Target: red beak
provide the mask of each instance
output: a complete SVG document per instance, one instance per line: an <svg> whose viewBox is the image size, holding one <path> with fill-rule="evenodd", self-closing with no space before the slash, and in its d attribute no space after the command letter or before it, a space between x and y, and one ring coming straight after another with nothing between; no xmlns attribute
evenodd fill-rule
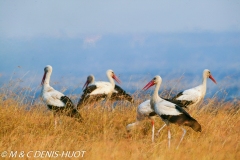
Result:
<svg viewBox="0 0 240 160"><path fill-rule="evenodd" d="M46 73L47 72L45 72L42 79L41 85L43 85L44 81L45 81Z"/></svg>
<svg viewBox="0 0 240 160"><path fill-rule="evenodd" d="M154 81L152 80L141 90L146 90L150 88L150 87L154 85Z"/></svg>
<svg viewBox="0 0 240 160"><path fill-rule="evenodd" d="M83 90L85 89L83 88L87 88L89 83L88 80L87 80L84 85L82 89Z"/></svg>
<svg viewBox="0 0 240 160"><path fill-rule="evenodd" d="M116 80L116 83L117 81L120 85L121 82L119 78L114 74L113 74L112 78Z"/></svg>
<svg viewBox="0 0 240 160"><path fill-rule="evenodd" d="M216 80L211 76L213 75L210 75L209 78L216 84L217 84Z"/></svg>

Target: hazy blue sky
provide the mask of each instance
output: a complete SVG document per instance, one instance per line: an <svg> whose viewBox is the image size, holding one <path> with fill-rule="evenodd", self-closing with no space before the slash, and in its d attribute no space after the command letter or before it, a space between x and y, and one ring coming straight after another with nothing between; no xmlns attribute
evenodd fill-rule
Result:
<svg viewBox="0 0 240 160"><path fill-rule="evenodd" d="M198 85L201 81L202 70L206 68L210 69L220 83L217 87L220 88L227 84L240 90L239 80L240 68L240 1L236 0L203 0L199 1L181 0L165 1L161 0L143 1L129 1L124 0L118 1L72 1L50 0L32 1L28 0L14 1L8 1L0 0L0 77L0 83L6 82L11 76L20 77L26 74L25 81L33 76L35 82L40 82L42 77L44 67L48 64L53 65L53 73L52 80L60 82L67 87L82 84L88 74L94 74L97 80L106 80L105 71L112 68L121 78L125 87L145 78L148 80L159 73L165 80L175 79L184 74L187 78L182 79L192 85ZM138 84L140 88L146 84ZM210 87L216 87L209 82Z"/></svg>
<svg viewBox="0 0 240 160"><path fill-rule="evenodd" d="M38 1L23 0L19 1L5 1L1 0L0 12L1 30L1 37L25 38L48 37L63 38L86 37L92 35L93 36L92 41L97 40L97 35L101 36L103 34L134 34L150 32L151 33L162 33L171 32L175 33L182 32L200 32L204 31L217 32L240 31L240 2L237 0L214 0L210 1L206 0L196 1L184 0L180 1L176 0L170 1L157 0L147 1L143 0L135 1L124 0L118 1L99 1L95 0L91 1L85 1L73 0L67 1L56 0L50 1L46 0Z"/></svg>

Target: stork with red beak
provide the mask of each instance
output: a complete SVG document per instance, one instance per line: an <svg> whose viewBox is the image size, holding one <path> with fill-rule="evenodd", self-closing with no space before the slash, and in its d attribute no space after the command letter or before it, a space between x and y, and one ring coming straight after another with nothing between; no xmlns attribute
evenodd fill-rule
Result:
<svg viewBox="0 0 240 160"><path fill-rule="evenodd" d="M157 87L155 87L153 95L151 96L150 103L151 107L154 111L165 123L168 127L168 132L169 146L170 148L170 142L171 136L170 129L169 127L170 123L178 124L179 126L187 126L191 127L194 131L199 132L201 132L201 125L184 110L184 109L173 103L165 100L160 97L159 98L158 92L160 88L162 82L162 78L161 77L157 75L143 88L143 90L147 90L148 89L152 86L154 85ZM178 145L179 146L185 135L186 131L183 127L182 127L183 132L182 136ZM153 135L151 136L154 136L154 124L153 127ZM154 137L151 139L154 140Z"/></svg>
<svg viewBox="0 0 240 160"><path fill-rule="evenodd" d="M75 107L71 100L66 96L62 93L56 90L52 87L50 85L50 79L52 72L52 66L48 65L44 68L44 73L41 84L42 86L42 96L43 102L45 102L49 109L53 111L54 113L54 115L59 114L61 114L76 118L77 119L81 122L82 118L80 114ZM57 122L55 118L55 126Z"/></svg>
<svg viewBox="0 0 240 160"><path fill-rule="evenodd" d="M106 74L109 80L109 82L106 82L102 81L96 82L90 85L89 84L89 83L94 82L94 76L89 76L83 88L86 88L83 90L83 94L82 94L77 106L78 109L82 108L85 105L89 103L96 102L102 100L110 100L115 88L115 84L114 80L120 84L121 83L119 79L111 69L107 70Z"/></svg>
<svg viewBox="0 0 240 160"><path fill-rule="evenodd" d="M203 100L206 93L207 85L207 78L210 78L215 84L217 83L216 81L211 74L210 70L206 69L203 72L203 77L202 84L196 87L189 89L183 91L179 93L174 97L173 96L172 100L182 104L182 106L190 109L194 106L196 106L199 102Z"/></svg>
<svg viewBox="0 0 240 160"><path fill-rule="evenodd" d="M217 83L213 77L208 69L205 69L203 72L203 83L195 88L189 89L179 93L178 95L170 99L161 98L163 99L171 102L178 105L178 106L188 108L192 106L196 105L202 100L203 100L206 93L207 78L210 78L215 84ZM142 102L137 108L136 122L132 123L127 125L127 130L129 131L134 127L140 124L140 122L144 120L146 117L151 119L152 121L152 140L154 140L154 121L153 117L157 116L156 115L156 114L153 109L152 109L150 104L150 100L145 100L147 101ZM166 125L165 123L158 131L158 134Z"/></svg>
<svg viewBox="0 0 240 160"><path fill-rule="evenodd" d="M130 95L119 86L115 84L115 87L113 92L110 98L111 101L118 101L125 100L130 102L133 103L134 101L131 95ZM95 79L94 74L93 76L92 74L88 76L87 79L87 80L83 87L83 90L89 86L91 85L95 85L99 83L102 83L100 82L95 82Z"/></svg>

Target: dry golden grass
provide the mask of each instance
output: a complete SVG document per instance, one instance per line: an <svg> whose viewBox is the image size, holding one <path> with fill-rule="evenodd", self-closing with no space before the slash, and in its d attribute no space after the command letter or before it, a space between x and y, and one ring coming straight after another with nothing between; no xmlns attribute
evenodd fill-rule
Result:
<svg viewBox="0 0 240 160"><path fill-rule="evenodd" d="M239 114L240 103L220 102L213 98L205 101L202 109L197 109L190 112L193 117L198 120L202 127L202 133L196 133L191 129L186 127L187 133L178 150L176 148L181 136L182 132L181 128L175 125L171 125L172 138L170 150L168 147L167 130L163 129L160 134L156 139L155 143L151 143L151 124L149 120L144 121L139 127L135 129L129 134L126 131L126 125L135 121L136 113L136 108L142 100L138 98L132 107L125 107L124 103L116 106L114 112L103 110L101 104L94 108L85 108L80 111L84 119L84 123L79 123L68 117L60 117L62 123L54 129L54 118L51 112L46 110L46 106L40 103L27 110L30 104L26 103L21 103L13 98L3 98L4 95L0 95L0 155L3 151L7 151L9 156L10 151L24 151L24 153L31 151L86 151L83 158L79 157L81 159L124 159L122 160L131 159L166 159L170 160L175 159L182 159L186 160L190 159L219 160L240 159L240 112ZM156 118L156 127L157 129L164 124L159 118ZM26 155L21 159L27 159ZM8 156L4 159L10 159ZM68 159L63 157L61 159Z"/></svg>

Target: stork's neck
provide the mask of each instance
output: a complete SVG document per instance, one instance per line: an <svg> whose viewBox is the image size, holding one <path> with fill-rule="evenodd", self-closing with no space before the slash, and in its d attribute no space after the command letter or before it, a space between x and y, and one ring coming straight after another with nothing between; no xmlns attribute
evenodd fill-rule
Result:
<svg viewBox="0 0 240 160"><path fill-rule="evenodd" d="M51 72L47 72L46 75L43 85L43 87L49 87L50 86L50 82Z"/></svg>
<svg viewBox="0 0 240 160"><path fill-rule="evenodd" d="M158 94L158 92L160 88L161 83L157 83L155 88L154 91L153 95L152 96L150 102L152 110L153 108L154 110L154 104L161 99Z"/></svg>
<svg viewBox="0 0 240 160"><path fill-rule="evenodd" d="M206 93L207 81L207 77L203 75L202 86L202 96L204 97Z"/></svg>
<svg viewBox="0 0 240 160"><path fill-rule="evenodd" d="M109 80L112 85L113 89L115 88L115 83L113 79L110 75L107 75Z"/></svg>
<svg viewBox="0 0 240 160"><path fill-rule="evenodd" d="M90 84L94 84L95 82L95 78L96 77L92 76L92 82L91 80Z"/></svg>

